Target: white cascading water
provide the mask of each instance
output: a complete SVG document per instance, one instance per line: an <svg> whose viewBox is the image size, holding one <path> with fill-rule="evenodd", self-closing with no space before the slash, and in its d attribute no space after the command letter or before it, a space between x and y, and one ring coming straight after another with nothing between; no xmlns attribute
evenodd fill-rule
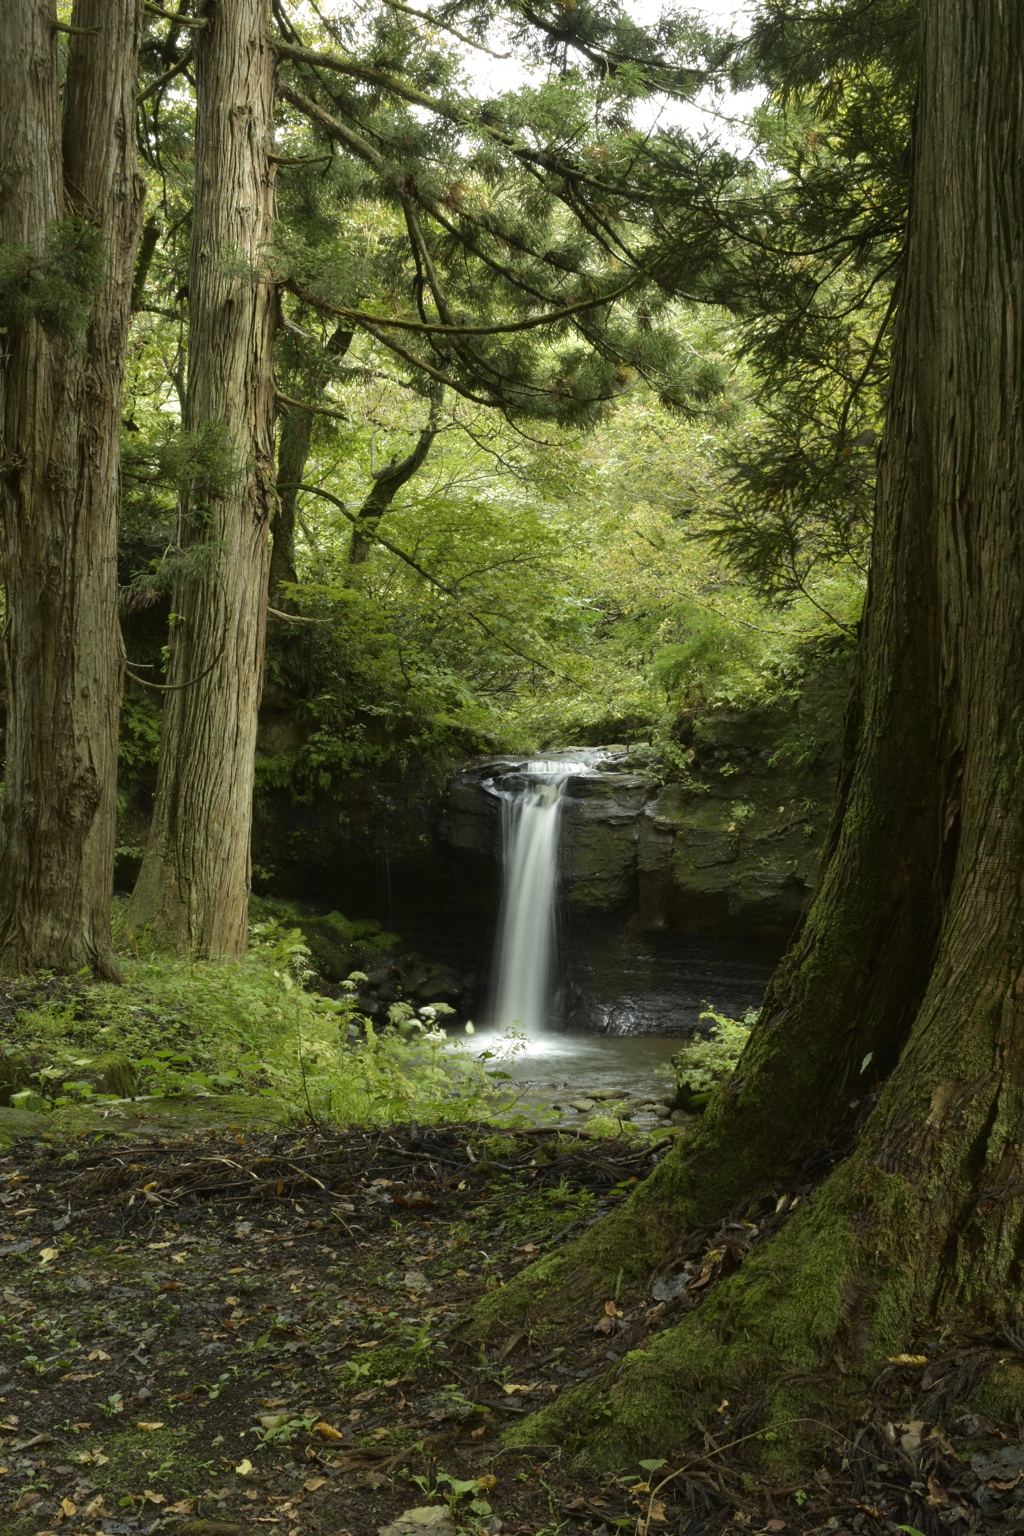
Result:
<svg viewBox="0 0 1024 1536"><path fill-rule="evenodd" d="M529 1035L542 1033L550 1021L555 953L560 815L565 784L571 775L587 771L588 763L553 759L527 762L517 772L527 782L516 790L501 784L504 880L496 956L492 1014L499 1026L517 1025Z"/></svg>

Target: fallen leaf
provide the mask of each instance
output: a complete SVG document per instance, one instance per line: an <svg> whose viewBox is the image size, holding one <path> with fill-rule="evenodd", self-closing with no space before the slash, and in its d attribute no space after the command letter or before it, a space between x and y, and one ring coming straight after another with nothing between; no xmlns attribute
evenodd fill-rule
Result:
<svg viewBox="0 0 1024 1536"><path fill-rule="evenodd" d="M251 1461L245 1457L241 1462L235 1465L234 1469L237 1474L241 1476L247 1476L252 1472L253 1468Z"/></svg>
<svg viewBox="0 0 1024 1536"><path fill-rule="evenodd" d="M664 1503L660 1501L654 1501L650 1506L647 1517L649 1521L654 1522L667 1523L667 1518L665 1511L666 1507Z"/></svg>
<svg viewBox="0 0 1024 1536"><path fill-rule="evenodd" d="M98 1494L86 1505L82 1512L82 1517L83 1521L107 1515L102 1494ZM103 1458L105 1462L108 1458Z"/></svg>
<svg viewBox="0 0 1024 1536"><path fill-rule="evenodd" d="M150 1489L145 1489L143 1493L143 1499L158 1505L166 1504L167 1500L165 1496Z"/></svg>
<svg viewBox="0 0 1024 1536"><path fill-rule="evenodd" d="M288 1423L295 1416L288 1410L281 1412L259 1415L259 1424L266 1430L275 1430Z"/></svg>
<svg viewBox="0 0 1024 1536"><path fill-rule="evenodd" d="M59 1256L59 1249L50 1247L41 1249L39 1257L41 1264L50 1263Z"/></svg>
<svg viewBox="0 0 1024 1536"><path fill-rule="evenodd" d="M595 1325L593 1329L594 1333L605 1335L611 1334L617 1331L617 1319L611 1316L602 1317Z"/></svg>
<svg viewBox="0 0 1024 1536"><path fill-rule="evenodd" d="M523 1384L507 1383L503 1384L503 1390L506 1394L511 1395L517 1393L525 1393L533 1391L541 1383L537 1382L527 1384Z"/></svg>
<svg viewBox="0 0 1024 1536"><path fill-rule="evenodd" d="M900 1444L903 1451L909 1455L915 1454L920 1448L925 1427L924 1421L911 1421L899 1427L905 1432L900 1435Z"/></svg>
<svg viewBox="0 0 1024 1536"><path fill-rule="evenodd" d="M136 1427L140 1431L150 1432L158 1430L164 1427L164 1421L138 1421Z"/></svg>
<svg viewBox="0 0 1024 1536"><path fill-rule="evenodd" d="M77 1505L67 1498L62 1498L60 1506L61 1512L65 1517L70 1517L77 1514Z"/></svg>
<svg viewBox="0 0 1024 1536"><path fill-rule="evenodd" d="M323 1478L312 1478L305 1481L302 1485L307 1492L314 1492L326 1484L327 1479Z"/></svg>
<svg viewBox="0 0 1024 1536"><path fill-rule="evenodd" d="M168 1506L167 1513L183 1515L192 1515L194 1512L192 1504L185 1499L175 1504Z"/></svg>
<svg viewBox="0 0 1024 1536"><path fill-rule="evenodd" d="M96 1349L89 1352L88 1357L88 1361L109 1361L111 1358L109 1354L100 1349Z"/></svg>
<svg viewBox="0 0 1024 1536"><path fill-rule="evenodd" d="M934 1505L945 1505L950 1503L949 1495L932 1473L927 1480L927 1503Z"/></svg>
<svg viewBox="0 0 1024 1536"><path fill-rule="evenodd" d="M923 1355L909 1354L904 1353L893 1357L888 1357L888 1363L907 1366L925 1366L928 1362L928 1357Z"/></svg>
<svg viewBox="0 0 1024 1536"><path fill-rule="evenodd" d="M772 1520L767 1523L765 1530L773 1532L780 1532L786 1530L786 1522L779 1520Z"/></svg>
<svg viewBox="0 0 1024 1536"><path fill-rule="evenodd" d="M615 1318L624 1316L620 1308L619 1309L614 1301L610 1300L605 1302L604 1307L604 1311L607 1316Z"/></svg>
<svg viewBox="0 0 1024 1536"><path fill-rule="evenodd" d="M327 1439L340 1440L344 1438L342 1432L325 1421L322 1420L315 1424L314 1429L321 1434L322 1437Z"/></svg>
<svg viewBox="0 0 1024 1536"><path fill-rule="evenodd" d="M488 1474L480 1477L476 1481L476 1488L480 1491L487 1491L497 1485L498 1480L496 1476L492 1474Z"/></svg>
<svg viewBox="0 0 1024 1536"><path fill-rule="evenodd" d="M84 1451L73 1456L71 1459L79 1463L87 1465L106 1465L110 1459L98 1449L91 1452Z"/></svg>

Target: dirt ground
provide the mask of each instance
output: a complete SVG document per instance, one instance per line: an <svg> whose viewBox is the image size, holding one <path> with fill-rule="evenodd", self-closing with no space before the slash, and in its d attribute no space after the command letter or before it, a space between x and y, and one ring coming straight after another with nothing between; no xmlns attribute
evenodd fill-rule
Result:
<svg viewBox="0 0 1024 1536"><path fill-rule="evenodd" d="M598 1391L624 1354L701 1300L701 1285L624 1313L613 1296L559 1333L511 1333L484 1356L460 1336L473 1300L605 1213L650 1171L663 1150L649 1140L596 1141L564 1131L458 1127L273 1133L239 1127L191 1135L91 1132L69 1142L22 1141L0 1160L0 1536L102 1532L107 1536L259 1536L373 1536L411 1508L449 1509L436 1534L715 1536L720 1532L833 1533L1024 1531L1024 1452L1011 1427L962 1406L990 1369L1024 1368L1024 1347L1011 1336L962 1342L928 1364L893 1364L878 1382L874 1412L825 1461L784 1486L765 1485L725 1424L713 1427L680 1469L619 1466L598 1477L581 1473L556 1446L504 1450L504 1428L567 1387L592 1378ZM706 1288L725 1276L697 1254L693 1272ZM698 1236L709 1257L721 1249L722 1233Z"/></svg>

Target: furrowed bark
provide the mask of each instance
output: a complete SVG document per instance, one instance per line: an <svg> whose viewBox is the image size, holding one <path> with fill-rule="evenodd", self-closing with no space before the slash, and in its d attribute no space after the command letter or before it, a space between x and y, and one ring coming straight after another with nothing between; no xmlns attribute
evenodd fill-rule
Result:
<svg viewBox="0 0 1024 1536"><path fill-rule="evenodd" d="M168 692L161 735L160 765L150 837L128 918L133 930L149 929L158 943L201 957L239 957L245 949L256 725L262 678L267 595L268 527L274 503L272 347L275 307L266 265L273 218L273 121L274 59L267 38L268 0L222 0L203 11L207 25L195 35L197 105L196 186L189 270L189 362L185 428L214 430L231 466L231 474L194 488L180 510L181 543L188 559L174 590Z"/></svg>
<svg viewBox="0 0 1024 1536"><path fill-rule="evenodd" d="M66 84L62 143L58 46L52 4L44 0L15 0L0 8L0 53L5 65L0 100L0 242L43 258L53 247L55 223L78 216L82 243L98 240L102 274L84 298L88 313L74 335L41 312L8 327L0 376L0 518L7 611L4 641L8 691L7 757L2 810L4 880L0 896L0 968L12 974L38 967L120 978L110 941L109 913L114 861L118 722L123 658L117 619L116 547L119 486L120 402L132 275L144 190L135 162L134 99L142 16L139 0L75 0Z"/></svg>
<svg viewBox="0 0 1024 1536"><path fill-rule="evenodd" d="M803 1152L835 1133L840 1108L878 1073L887 1079L859 1141L789 1222L691 1315L626 1361L602 1398L591 1383L521 1429L525 1440L580 1437L594 1461L687 1438L712 1402L728 1397L733 1410L760 1399L765 1426L847 1405L882 1361L906 1349L922 1327L998 1327L1020 1312L1024 1233L1024 704L1024 317L1024 98L1024 12L994 0L924 0L913 189L876 522L874 559L850 730L852 749L824 877L801 935L778 973L733 1085L628 1210L537 1275L547 1312L576 1271L608 1290L613 1254L639 1282L645 1265L670 1258L678 1227L724 1216L741 1197L782 1189ZM530 1272L487 1304L481 1325L529 1314Z"/></svg>

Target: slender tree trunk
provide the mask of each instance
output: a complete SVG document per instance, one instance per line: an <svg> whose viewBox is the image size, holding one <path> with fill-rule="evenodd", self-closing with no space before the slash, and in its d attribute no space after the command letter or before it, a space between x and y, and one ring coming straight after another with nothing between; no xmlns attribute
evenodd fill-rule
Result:
<svg viewBox="0 0 1024 1536"><path fill-rule="evenodd" d="M188 560L174 591L171 655L152 830L128 919L174 949L204 957L236 957L244 952L250 871L249 854L257 715L261 689L267 597L268 529L273 503L273 305L271 284L264 272L272 229L274 57L268 41L268 0L219 0L203 10L206 26L196 32L197 137L195 197L189 271L189 362L185 428L218 428L233 471L195 489L181 509L181 540Z"/></svg>
<svg viewBox="0 0 1024 1536"><path fill-rule="evenodd" d="M431 386L428 418L412 453L400 461L394 459L373 475L374 484L360 508L350 543L350 560L353 565L366 563L378 525L400 489L417 473L426 460L437 434L439 417L444 395L444 386L435 384Z"/></svg>
<svg viewBox="0 0 1024 1536"><path fill-rule="evenodd" d="M298 488L303 479L310 448L312 413L292 405L281 421L278 448L279 501L272 520L272 542L269 575L269 590L270 606L282 612L298 614L298 605L293 596L283 588L297 581L295 541Z"/></svg>
<svg viewBox="0 0 1024 1536"><path fill-rule="evenodd" d="M74 334L51 313L38 313L9 325L0 377L0 514L7 609L4 643L8 693L7 757L2 810L4 880L0 897L0 968L10 973L39 967L118 978L108 925L114 861L117 730L122 681L122 651L117 620L116 547L119 488L120 405L132 270L145 189L136 169L134 97L142 17L140 0L75 0L70 44L62 143L57 35L52 0L8 0L0 9L0 46L4 75L0 104L0 241L45 259L57 223L77 216L79 249L96 242L100 268L94 287L78 283L87 316Z"/></svg>
<svg viewBox="0 0 1024 1536"><path fill-rule="evenodd" d="M685 1437L712 1398L764 1402L767 1416L825 1410L929 1325L998 1325L1020 1312L1024 1210L1024 740L1024 287L1024 96L1024 10L993 0L924 0L914 179L877 514L872 572L838 808L823 878L803 930L779 970L735 1078L701 1125L621 1214L487 1303L482 1324L547 1311L607 1285L616 1269L637 1283L671 1260L687 1230L767 1191L781 1192L809 1151L836 1138L844 1108L881 1076L887 1079L860 1138L793 1218L688 1318L626 1363L597 1413L592 1383L522 1431L528 1441L580 1433L597 1457Z"/></svg>
<svg viewBox="0 0 1024 1536"><path fill-rule="evenodd" d="M299 485L304 479L311 443L313 412L290 404L282 413L278 447L278 472L279 502L272 520L271 535L272 539L269 581L270 606L286 613L298 614L298 603L284 593L283 586L297 581L295 542ZM330 379L330 365L345 357L355 334L339 325L328 340L319 366L297 373L293 387L298 393L316 396Z"/></svg>

